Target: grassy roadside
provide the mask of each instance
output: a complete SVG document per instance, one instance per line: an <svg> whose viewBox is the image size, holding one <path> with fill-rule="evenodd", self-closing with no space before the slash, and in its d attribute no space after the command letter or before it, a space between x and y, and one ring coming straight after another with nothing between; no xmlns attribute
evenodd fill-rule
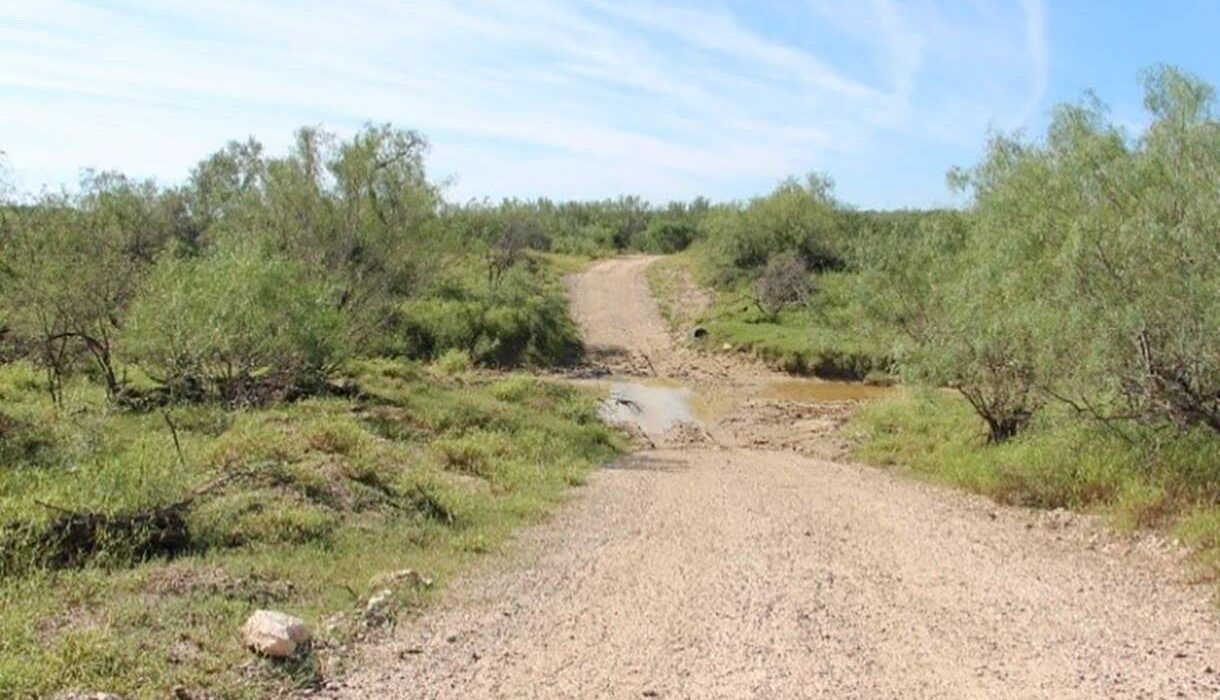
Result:
<svg viewBox="0 0 1220 700"><path fill-rule="evenodd" d="M1061 508L1100 513L1121 530L1156 527L1173 535L1197 552L1195 560L1197 580L1220 582L1220 483L1216 478L1220 449L1215 440L1201 432L1125 438L1093 422L1084 421L1061 410L1047 409L1026 433L1002 445L986 445L984 426L962 398L949 392L905 389L892 397L865 405L848 425L858 442L854 456L868 463L900 467L928 479L985 495L1003 503L1041 508Z"/></svg>
<svg viewBox="0 0 1220 700"><path fill-rule="evenodd" d="M498 547L514 528L542 517L593 467L617 452L619 440L597 420L594 401L576 389L522 376L457 371L456 375L413 363L381 360L352 363L347 371L354 393L236 412L209 405L176 406L168 412L181 444L181 460L163 415L109 409L100 388L82 379L73 382L62 407L54 408L44 395L40 377L21 362L0 367L0 534L4 535L0 595L0 697L41 698L64 689L106 690L131 698L167 697L175 686L223 697L259 697L315 681L330 671L338 649L360 629L359 613L379 574L409 567L442 584L479 554ZM200 497L186 513L190 545L178 556L141 560L119 546L103 547L82 565L55 569L36 564L43 553L35 536L60 515L53 507L114 515L174 501L222 474L241 474L219 489ZM237 628L259 606L279 609L304 617L321 639L311 656L293 665L264 663L243 650ZM432 595L428 587L408 586L396 590L391 610L408 611Z"/></svg>
<svg viewBox="0 0 1220 700"><path fill-rule="evenodd" d="M709 332L704 342L712 350L729 344L731 351L751 353L779 370L793 374L826 378L885 381L885 346L874 336L861 331L857 319L861 316L853 307L849 292L850 274L826 273L818 276L818 291L806 305L781 311L776 318L768 318L751 303L747 281L726 289L715 289L701 282L711 274L706 269L698 245L684 252L659 260L648 269L649 282L663 315L673 327L685 332L698 324ZM709 301L703 309L689 303L689 286L700 284Z"/></svg>

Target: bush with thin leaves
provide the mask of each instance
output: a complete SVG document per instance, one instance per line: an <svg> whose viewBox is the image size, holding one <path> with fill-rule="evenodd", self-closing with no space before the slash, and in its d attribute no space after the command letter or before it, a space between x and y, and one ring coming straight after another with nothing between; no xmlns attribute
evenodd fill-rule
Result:
<svg viewBox="0 0 1220 700"><path fill-rule="evenodd" d="M121 378L114 347L124 311L146 265L142 256L151 243L143 239L144 229L132 225L117 209L140 209L140 203L121 202L126 182L85 180L83 196L46 195L35 205L5 214L5 235L0 238L0 306L11 342L26 349L31 359L46 371L48 389L54 400L60 401L64 378L83 360L93 367L112 398L120 392Z"/></svg>
<svg viewBox="0 0 1220 700"><path fill-rule="evenodd" d="M664 254L676 253L686 249L697 236L697 229L691 222L660 220L651 223L645 231L638 235L635 244L642 251L651 253Z"/></svg>
<svg viewBox="0 0 1220 700"><path fill-rule="evenodd" d="M975 192L972 256L962 261L983 283L976 290L997 300L990 323L1005 325L1005 336L1029 338L1029 362L1040 369L1036 384L1042 392L1110 424L1123 418L1220 429L1220 236L1220 206L1215 195L1220 164L1220 121L1212 114L1212 87L1173 68L1156 68L1145 75L1146 103L1153 120L1143 136L1134 139L1109 121L1096 99L1058 108L1045 141L1032 143L1009 137L995 137L982 164L958 178Z"/></svg>
<svg viewBox="0 0 1220 700"><path fill-rule="evenodd" d="M318 384L350 352L344 319L336 303L336 290L312 280L299 264L268 252L251 242L229 242L198 258L179 258L168 255L159 260L132 307L123 342L128 354L176 395L187 397L214 396L230 402L260 401L270 392L292 391Z"/></svg>
<svg viewBox="0 0 1220 700"><path fill-rule="evenodd" d="M707 251L718 278L722 281L737 279L764 266L774 253L792 252L799 256L809 270L817 271L834 268L842 264L840 241L844 219L832 194L832 183L827 177L811 175L804 181L788 179L768 196L756 198L744 207L722 207L709 214L704 224L708 240Z"/></svg>
<svg viewBox="0 0 1220 700"><path fill-rule="evenodd" d="M451 349L462 350L480 364L494 367L567 364L576 359L581 351L577 331L566 310L566 300L555 285L541 282L522 264L511 268L494 284L479 285L461 278L442 279L431 295L404 301L394 316L390 335L398 340L397 352L410 357L426 359L439 357Z"/></svg>

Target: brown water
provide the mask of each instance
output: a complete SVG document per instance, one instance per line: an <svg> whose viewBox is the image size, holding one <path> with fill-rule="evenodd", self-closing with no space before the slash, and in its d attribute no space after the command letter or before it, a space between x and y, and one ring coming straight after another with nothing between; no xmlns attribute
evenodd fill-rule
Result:
<svg viewBox="0 0 1220 700"><path fill-rule="evenodd" d="M865 401L881 398L894 388L857 383L825 381L813 379L785 379L751 387L703 387L693 390L678 380L670 378L649 378L636 381L608 380L579 383L596 387L608 395L602 406L602 415L608 422L634 424L649 435L658 436L680 423L694 422L709 424L730 413L748 399L756 398L803 403Z"/></svg>

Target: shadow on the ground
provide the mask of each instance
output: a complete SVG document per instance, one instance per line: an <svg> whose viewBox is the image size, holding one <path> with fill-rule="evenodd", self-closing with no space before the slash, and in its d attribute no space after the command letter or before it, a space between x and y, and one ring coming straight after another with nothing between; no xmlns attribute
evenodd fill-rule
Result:
<svg viewBox="0 0 1220 700"><path fill-rule="evenodd" d="M614 471L637 471L674 472L685 471L690 467L685 460L664 458L644 453L639 453L626 456L607 465L602 468Z"/></svg>

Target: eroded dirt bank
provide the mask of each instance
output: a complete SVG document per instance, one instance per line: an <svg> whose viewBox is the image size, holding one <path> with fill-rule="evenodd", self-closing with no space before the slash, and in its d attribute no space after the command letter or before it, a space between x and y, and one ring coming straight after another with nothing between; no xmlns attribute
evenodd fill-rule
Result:
<svg viewBox="0 0 1220 700"><path fill-rule="evenodd" d="M1215 697L1220 693L1220 624L1202 587L1188 586L1171 552L1102 535L1086 518L1048 518L838 460L836 428L848 406L787 400L788 393L767 391L778 379L757 368L698 357L672 344L643 280L647 258L607 260L571 281L573 308L589 341L612 369L644 376L603 382L688 390L695 426L680 412L675 425L657 425L647 437L656 445L597 473L556 518L525 533L516 549L450 591L445 603L368 650L337 695L355 698L729 698L884 697L1006 698ZM620 393L627 403L653 393Z"/></svg>

